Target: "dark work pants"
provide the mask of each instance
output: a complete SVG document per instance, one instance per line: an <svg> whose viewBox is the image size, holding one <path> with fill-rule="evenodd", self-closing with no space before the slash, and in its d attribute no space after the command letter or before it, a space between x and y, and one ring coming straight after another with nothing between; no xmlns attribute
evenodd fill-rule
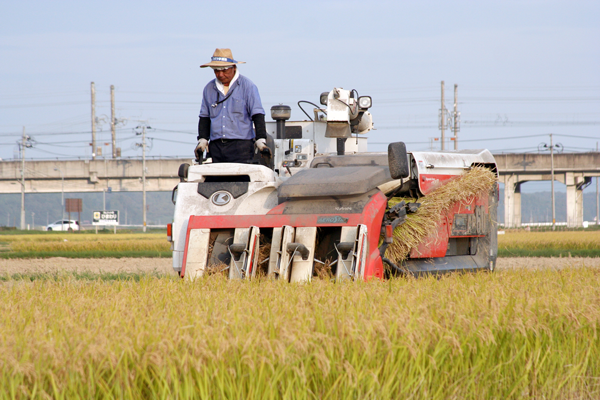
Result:
<svg viewBox="0 0 600 400"><path fill-rule="evenodd" d="M224 162L235 163L252 163L254 152L254 140L233 140L235 139L227 140L216 139L209 142L209 150L213 163L220 163Z"/></svg>

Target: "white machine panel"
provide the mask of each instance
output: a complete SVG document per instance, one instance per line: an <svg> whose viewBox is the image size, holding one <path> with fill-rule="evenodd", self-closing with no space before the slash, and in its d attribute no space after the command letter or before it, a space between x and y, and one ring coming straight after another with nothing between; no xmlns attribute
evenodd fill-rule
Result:
<svg viewBox="0 0 600 400"><path fill-rule="evenodd" d="M210 235L210 229L193 229L190 231L189 242L187 252L185 274L184 278L190 280L195 280L203 275L207 264Z"/></svg>
<svg viewBox="0 0 600 400"><path fill-rule="evenodd" d="M314 258L314 254L316 239L317 227L298 227L296 229L295 242L302 244L309 250L309 257L305 260L302 259L301 255L297 254L293 257L292 264L292 268L290 276L290 282L303 282L310 281L312 277Z"/></svg>

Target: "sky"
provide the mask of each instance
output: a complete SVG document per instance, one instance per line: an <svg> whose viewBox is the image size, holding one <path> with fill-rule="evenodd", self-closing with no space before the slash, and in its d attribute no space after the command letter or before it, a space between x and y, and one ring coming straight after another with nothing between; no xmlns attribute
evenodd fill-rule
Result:
<svg viewBox="0 0 600 400"><path fill-rule="evenodd" d="M91 82L95 83L98 126L97 140L105 156L110 154L110 85L114 85L118 145L124 157L141 157L136 126L148 125L149 157L192 157L203 87L215 76L211 70L198 68L209 60L216 47L231 47L235 59L247 62L238 69L258 86L268 119L271 105L284 104L292 106L292 120L306 119L296 104L300 99L318 103L320 93L340 86L373 97L372 113L376 129L368 134L371 151L384 151L391 141L405 141L409 150L440 149L438 115L441 105L441 81L445 82L445 107L452 112L455 83L460 115L459 148L487 148L494 152L536 152L552 138L567 152L594 151L600 139L600 1L507 0L499 1L258 1L73 1L3 0L0 4L0 158L7 160L20 157L18 144L24 129L33 146L26 149L26 159L91 158Z"/></svg>

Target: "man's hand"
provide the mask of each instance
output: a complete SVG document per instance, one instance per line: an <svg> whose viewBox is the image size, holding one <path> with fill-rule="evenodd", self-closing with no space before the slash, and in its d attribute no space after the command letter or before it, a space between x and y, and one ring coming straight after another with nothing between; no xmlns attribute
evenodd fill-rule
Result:
<svg viewBox="0 0 600 400"><path fill-rule="evenodd" d="M208 142L207 140L202 138L203 139L199 139L198 143L194 151L196 158L196 160L201 161L202 161L203 157L203 154L206 150L208 146Z"/></svg>
<svg viewBox="0 0 600 400"><path fill-rule="evenodd" d="M258 139L255 143L255 147L260 151L262 155L269 157L273 156L272 155L271 150L266 144L266 139Z"/></svg>

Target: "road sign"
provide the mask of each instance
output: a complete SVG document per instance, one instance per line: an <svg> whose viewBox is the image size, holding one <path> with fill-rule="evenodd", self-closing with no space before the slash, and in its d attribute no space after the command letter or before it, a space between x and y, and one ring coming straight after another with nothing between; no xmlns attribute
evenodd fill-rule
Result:
<svg viewBox="0 0 600 400"><path fill-rule="evenodd" d="M68 213L73 212L82 212L82 199L80 198L66 198L65 201L66 210Z"/></svg>
<svg viewBox="0 0 600 400"><path fill-rule="evenodd" d="M78 214L78 221L81 221L82 203L82 199L80 198L67 198L69 199L65 199L65 209L68 213L68 219L71 220L71 212L77 212Z"/></svg>
<svg viewBox="0 0 600 400"><path fill-rule="evenodd" d="M92 225L119 225L118 211L93 211L93 216Z"/></svg>

